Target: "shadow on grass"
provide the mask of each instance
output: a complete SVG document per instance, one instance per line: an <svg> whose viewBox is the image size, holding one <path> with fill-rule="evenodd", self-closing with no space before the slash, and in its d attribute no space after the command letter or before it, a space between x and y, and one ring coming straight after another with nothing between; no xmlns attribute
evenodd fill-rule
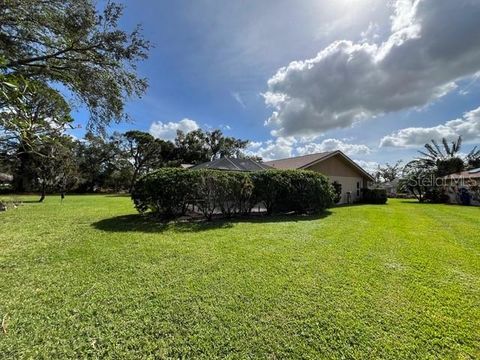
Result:
<svg viewBox="0 0 480 360"><path fill-rule="evenodd" d="M212 221L199 220L177 221L171 221L167 222L154 217L137 214L124 215L101 220L92 224L93 227L99 230L111 232L137 232L150 233L161 232L169 230L180 232L194 232L205 231L215 229L226 229L231 228L237 223L266 223L289 222L294 222L318 220L326 217L330 215L331 211L324 211L323 213L314 215L278 215L274 216L258 215L226 219L216 219Z"/></svg>
<svg viewBox="0 0 480 360"><path fill-rule="evenodd" d="M338 204L333 207L334 208L351 208L355 207L374 206L385 206L389 205L388 202L381 204L359 203L361 202L349 204Z"/></svg>

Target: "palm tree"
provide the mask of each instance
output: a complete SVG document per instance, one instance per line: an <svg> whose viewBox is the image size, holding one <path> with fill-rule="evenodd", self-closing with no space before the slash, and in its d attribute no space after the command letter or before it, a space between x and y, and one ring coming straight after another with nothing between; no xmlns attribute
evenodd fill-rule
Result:
<svg viewBox="0 0 480 360"><path fill-rule="evenodd" d="M465 160L468 164L469 169L471 169L480 168L480 150L479 148L478 150L476 145L470 152L467 156Z"/></svg>
<svg viewBox="0 0 480 360"><path fill-rule="evenodd" d="M439 177L465 170L465 161L459 155L462 143L462 138L460 135L457 140L450 143L444 138L442 138L443 149L433 138L430 143L425 144L426 151L420 151L418 152L424 156L417 160L426 168L432 169Z"/></svg>
<svg viewBox="0 0 480 360"><path fill-rule="evenodd" d="M456 141L452 141L450 147L446 138L442 138L443 150L439 145L433 138L430 143L425 144L426 151L420 151L418 152L424 156L421 160L426 164L433 167L437 165L438 161L445 161L450 159L459 157L458 154L460 151L462 143L462 138L460 135Z"/></svg>

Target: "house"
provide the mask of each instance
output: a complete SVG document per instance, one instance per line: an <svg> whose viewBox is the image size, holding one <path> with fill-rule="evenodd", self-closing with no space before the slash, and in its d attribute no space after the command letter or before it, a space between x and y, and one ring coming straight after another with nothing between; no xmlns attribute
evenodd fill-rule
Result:
<svg viewBox="0 0 480 360"><path fill-rule="evenodd" d="M230 171L256 171L267 170L272 168L264 163L258 162L250 159L238 158L223 157L209 162L202 163L191 167L188 169L212 169Z"/></svg>
<svg viewBox="0 0 480 360"><path fill-rule="evenodd" d="M386 192L388 197L396 197L398 188L399 188L400 180L401 179L397 178L392 181L387 181L383 183L379 184L376 185L377 188L384 189Z"/></svg>
<svg viewBox="0 0 480 360"><path fill-rule="evenodd" d="M448 175L441 178L444 191L448 198L448 202L453 204L464 203L466 195L468 199L467 201L472 205L480 206L480 168L477 168Z"/></svg>
<svg viewBox="0 0 480 360"><path fill-rule="evenodd" d="M264 163L276 169L299 169L316 171L328 176L331 182L336 182L341 184L341 195L340 204L352 203L361 199L362 194L361 189L368 187L369 183L375 181L372 176L342 152L340 150L313 154L270 161Z"/></svg>

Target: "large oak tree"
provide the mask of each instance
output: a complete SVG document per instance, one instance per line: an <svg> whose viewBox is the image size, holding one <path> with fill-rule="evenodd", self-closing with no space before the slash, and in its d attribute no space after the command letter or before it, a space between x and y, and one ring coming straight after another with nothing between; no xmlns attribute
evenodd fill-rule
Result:
<svg viewBox="0 0 480 360"><path fill-rule="evenodd" d="M130 34L119 28L119 20L122 14L123 6L109 1L101 12L97 10L95 2L88 0L0 0L0 71L11 77L23 77L29 80L33 79L50 85L58 84L67 89L90 110L90 128L102 129L112 121L119 121L127 117L124 110L125 101L130 97L140 96L146 91L147 81L137 76L136 65L138 61L146 58L150 45L143 37L138 26Z"/></svg>

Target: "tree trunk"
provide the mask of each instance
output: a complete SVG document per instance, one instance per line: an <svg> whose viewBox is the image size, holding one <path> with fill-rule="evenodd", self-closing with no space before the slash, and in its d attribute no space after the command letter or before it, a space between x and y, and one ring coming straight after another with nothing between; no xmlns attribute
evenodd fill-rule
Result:
<svg viewBox="0 0 480 360"><path fill-rule="evenodd" d="M39 200L39 203L42 203L44 200L46 196L46 186L47 185L43 184L42 183L41 196Z"/></svg>
<svg viewBox="0 0 480 360"><path fill-rule="evenodd" d="M29 154L25 152L21 152L18 156L19 162L19 166L17 170L14 175L14 185L16 192L22 193L31 190L31 175L29 169L29 164L30 158Z"/></svg>
<svg viewBox="0 0 480 360"><path fill-rule="evenodd" d="M132 179L130 184L129 193L131 194L134 188L134 187L136 180L136 179L138 175L138 169L136 169L133 174Z"/></svg>

